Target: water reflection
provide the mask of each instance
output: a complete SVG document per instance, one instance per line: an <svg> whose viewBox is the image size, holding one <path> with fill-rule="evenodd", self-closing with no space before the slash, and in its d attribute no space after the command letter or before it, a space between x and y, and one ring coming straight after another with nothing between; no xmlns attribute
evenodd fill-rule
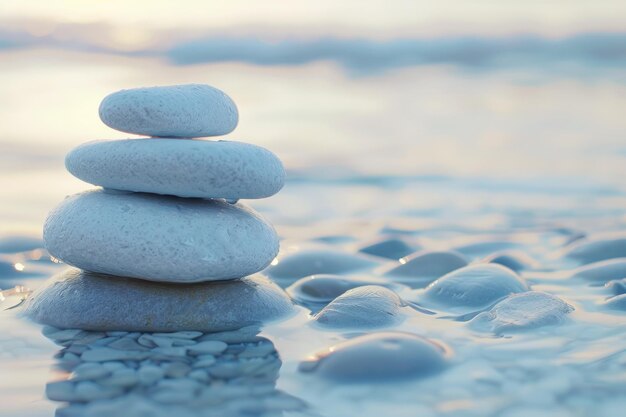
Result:
<svg viewBox="0 0 626 417"><path fill-rule="evenodd" d="M275 416L288 412L304 412L307 408L303 401L277 389L276 383L282 362L272 342L258 335L258 328L249 327L236 331L213 333L192 332L160 333L118 332L94 332L78 330L60 330L46 326L42 333L62 347L56 355L58 380L47 383L46 395L50 400L63 402L55 414L59 417L123 415L127 417L140 416Z"/></svg>

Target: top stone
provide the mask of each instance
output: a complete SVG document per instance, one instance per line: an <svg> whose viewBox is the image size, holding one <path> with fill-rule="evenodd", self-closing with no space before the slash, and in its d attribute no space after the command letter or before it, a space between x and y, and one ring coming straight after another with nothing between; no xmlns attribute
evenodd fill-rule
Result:
<svg viewBox="0 0 626 417"><path fill-rule="evenodd" d="M187 85L141 88L118 91L105 97L100 106L99 113L101 120L109 127L127 133L160 137L176 137L189 138L224 135L234 130L238 121L238 112L233 100L220 90L207 85L189 84Z"/></svg>

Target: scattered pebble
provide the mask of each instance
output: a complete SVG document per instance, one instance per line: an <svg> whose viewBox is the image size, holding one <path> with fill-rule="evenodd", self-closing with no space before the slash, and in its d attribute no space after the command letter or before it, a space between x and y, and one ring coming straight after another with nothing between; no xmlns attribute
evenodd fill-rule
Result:
<svg viewBox="0 0 626 417"><path fill-rule="evenodd" d="M400 260L400 265L395 265L383 273L384 275L395 281L400 282L413 288L422 288L426 286L436 279L450 272L468 265L468 260L460 253L448 251L422 251Z"/></svg>
<svg viewBox="0 0 626 417"><path fill-rule="evenodd" d="M446 367L449 351L442 345L413 334L397 332L383 332L359 336L334 346L327 350L317 354L310 360L300 364L300 371L313 373L343 383L367 383L425 377L440 372Z"/></svg>
<svg viewBox="0 0 626 417"><path fill-rule="evenodd" d="M403 301L392 291L383 287L371 285L352 289L338 297L320 311L314 318L315 322L323 327L332 328L355 329L371 329L391 326L398 323L402 319L400 309Z"/></svg>

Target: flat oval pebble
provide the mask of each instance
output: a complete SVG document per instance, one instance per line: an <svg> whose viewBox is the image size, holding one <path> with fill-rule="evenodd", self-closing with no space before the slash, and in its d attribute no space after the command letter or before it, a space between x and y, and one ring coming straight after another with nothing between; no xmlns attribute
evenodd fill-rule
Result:
<svg viewBox="0 0 626 417"><path fill-rule="evenodd" d="M108 276L72 269L68 269L54 277L29 297L24 304L23 314L39 323L61 328L106 331L116 330L154 332L168 332L186 330L209 332L232 330L283 318L294 313L293 305L284 291L267 279L259 275L232 281L175 285L124 278L112 279ZM140 352L127 351L132 355Z"/></svg>
<svg viewBox="0 0 626 417"><path fill-rule="evenodd" d="M426 286L436 279L450 272L468 265L468 261L464 256L459 253L451 251L422 251L401 260L401 264L393 267L385 272L384 275L413 288L422 288Z"/></svg>
<svg viewBox="0 0 626 417"><path fill-rule="evenodd" d="M360 255L331 250L308 250L289 255L279 260L277 264L269 267L265 272L271 277L275 279L286 287L301 278L312 275L319 274L344 274L369 269L377 265L377 262L364 255Z"/></svg>
<svg viewBox="0 0 626 417"><path fill-rule="evenodd" d="M299 369L303 372L310 372L338 382L349 383L360 383L387 382L425 377L438 373L445 368L449 351L442 345L413 334L400 332L382 332L361 336L338 344L325 351L319 353L309 360L301 363Z"/></svg>
<svg viewBox="0 0 626 417"><path fill-rule="evenodd" d="M184 283L239 278L260 271L272 261L278 252L278 238L272 226L251 209L241 204L232 205L218 200L185 199L147 194L129 193L109 194L101 189L78 194L67 198L49 214L44 227L44 239L48 250L53 256L81 269L113 275L109 279L116 280L116 275L158 281Z"/></svg>
<svg viewBox="0 0 626 417"><path fill-rule="evenodd" d="M415 245L411 245L401 238L384 238L363 247L358 252L389 259L399 259L411 254L419 248Z"/></svg>
<svg viewBox="0 0 626 417"><path fill-rule="evenodd" d="M180 137L189 138L224 135L234 130L238 122L238 112L233 100L220 90L207 85L195 84L128 89L113 93L104 98L100 105L99 112L100 118L107 126L120 131L135 134L162 137Z"/></svg>
<svg viewBox="0 0 626 417"><path fill-rule="evenodd" d="M514 294L499 302L488 311L480 313L470 321L470 326L479 330L493 332L499 334L519 331L563 323L567 319L567 315L575 309L559 298L548 293L535 291L529 291L524 293Z"/></svg>
<svg viewBox="0 0 626 417"><path fill-rule="evenodd" d="M201 198L248 199L268 197L278 192L284 185L285 172L280 160L271 152L261 147L245 143L225 141L161 139L129 139L125 140L96 141L83 144L74 149L66 156L65 163L67 170L78 178L89 183L111 189Z"/></svg>
<svg viewBox="0 0 626 417"><path fill-rule="evenodd" d="M334 275L326 275L322 274L302 278L297 281L286 289L291 298L297 302L306 305L318 306L327 304L345 292L354 288L369 285L388 285L388 283L382 280L370 279L360 279L349 277Z"/></svg>
<svg viewBox="0 0 626 417"><path fill-rule="evenodd" d="M617 258L588 264L575 269L572 275L573 278L580 278L600 284L606 283L609 281L624 278L626 278L626 258Z"/></svg>
<svg viewBox="0 0 626 417"><path fill-rule="evenodd" d="M618 295L625 294L626 292L626 278L625 278L618 280L614 280L607 283L606 286L611 292L614 295Z"/></svg>
<svg viewBox="0 0 626 417"><path fill-rule="evenodd" d="M428 308L432 308L459 313L466 313L480 310L489 307L499 300L511 294L528 291L528 286L521 277L509 269L497 264L477 264L458 269L436 280L426 288L419 302Z"/></svg>
<svg viewBox="0 0 626 417"><path fill-rule="evenodd" d="M532 258L523 252L519 251L504 251L494 253L486 257L483 261L489 263L499 264L517 272L535 267L537 264Z"/></svg>
<svg viewBox="0 0 626 417"><path fill-rule="evenodd" d="M319 312L314 318L316 323L327 328L356 329L371 329L391 326L398 323L401 319L400 309L402 305L402 301L395 292L383 287L374 285L369 285L352 289L339 296Z"/></svg>
<svg viewBox="0 0 626 417"><path fill-rule="evenodd" d="M626 257L626 238L615 238L613 239L583 240L578 241L569 248L566 251L564 256L581 264L587 264L615 258Z"/></svg>

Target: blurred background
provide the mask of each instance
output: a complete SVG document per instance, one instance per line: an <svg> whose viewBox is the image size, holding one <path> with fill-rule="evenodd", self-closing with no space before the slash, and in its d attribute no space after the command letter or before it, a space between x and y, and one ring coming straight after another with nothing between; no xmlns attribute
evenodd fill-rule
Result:
<svg viewBox="0 0 626 417"><path fill-rule="evenodd" d="M579 219L587 206L599 204L623 222L626 186L626 71L626 3L619 1L349 1L116 1L107 2L0 0L0 189L0 234L30 232L38 234L47 211L64 196L88 187L64 171L63 157L72 147L89 140L129 137L100 123L97 109L102 98L113 91L132 87L206 82L225 91L236 101L240 112L240 125L228 138L266 146L282 157L290 177L283 197L266 204L282 205L283 215L274 218L281 225L318 213L333 217L334 184L353 184L339 190L351 216L359 215L359 209L401 200L403 210L424 213L431 208L459 203L463 209L503 201L530 209L558 207L560 216L567 213L575 199ZM310 194L306 184L322 184L327 192ZM388 194L363 192L372 183ZM419 194L405 188L408 183L429 191ZM448 191L450 199L426 204Z"/></svg>

